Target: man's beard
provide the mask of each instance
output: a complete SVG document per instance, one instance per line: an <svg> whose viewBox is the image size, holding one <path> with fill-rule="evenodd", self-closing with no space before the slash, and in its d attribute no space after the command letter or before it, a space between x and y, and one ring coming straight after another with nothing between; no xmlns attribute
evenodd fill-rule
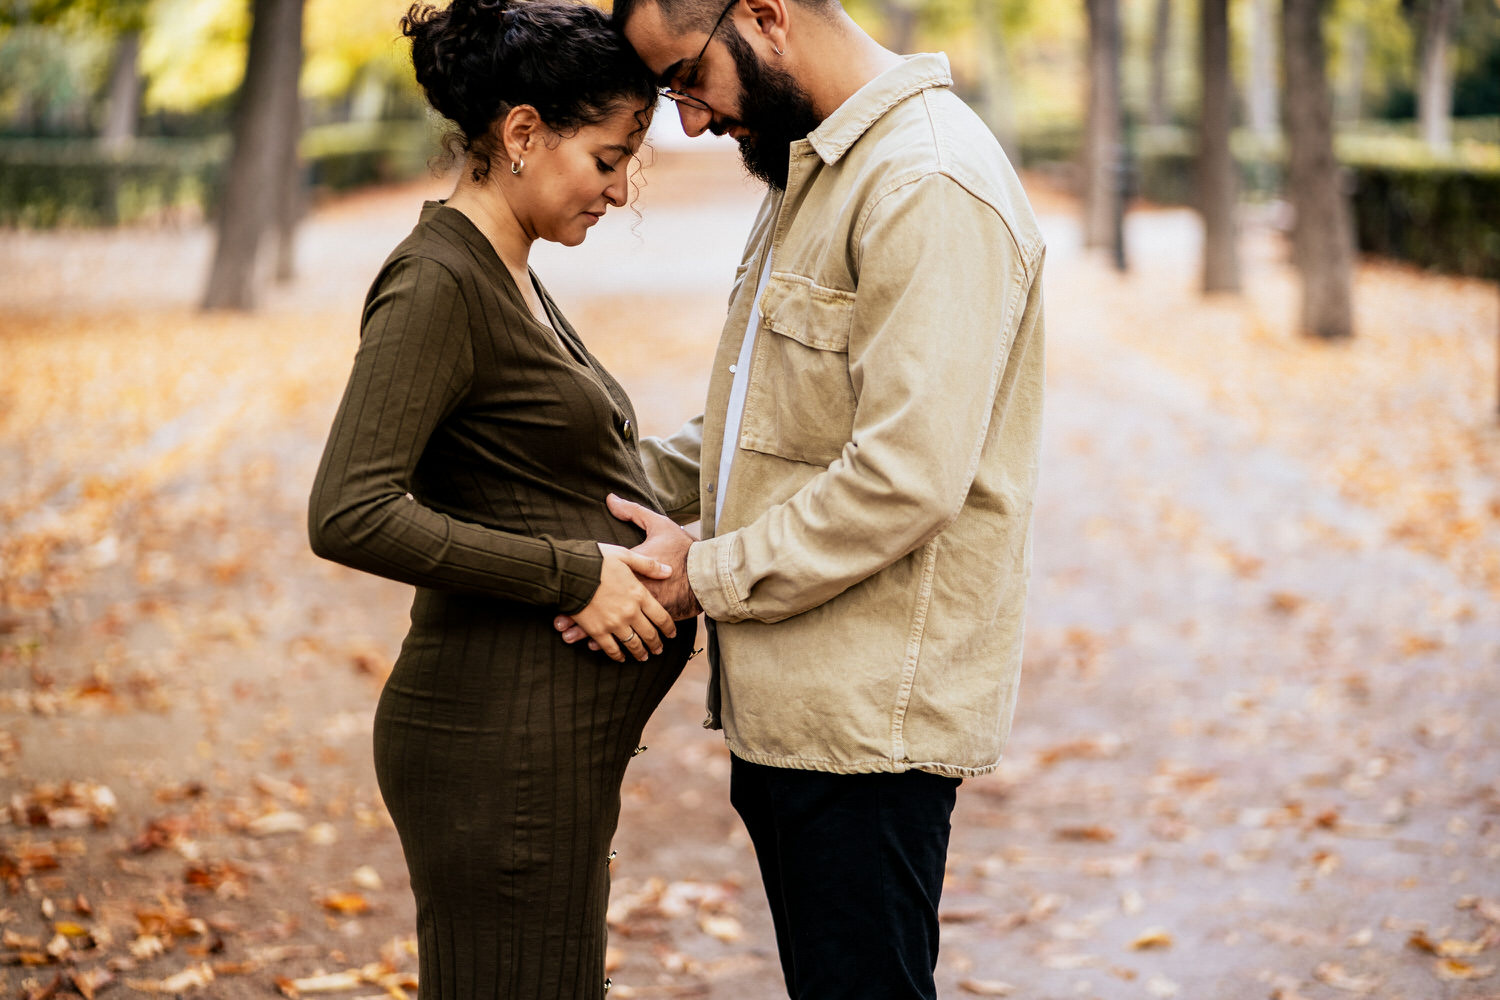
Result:
<svg viewBox="0 0 1500 1000"><path fill-rule="evenodd" d="M739 117L735 121L749 133L738 140L744 165L749 173L774 188L784 190L788 181L790 144L804 138L821 124L810 98L791 75L760 60L747 41L733 29L726 33L726 43L734 59L741 88ZM722 132L724 127L716 123L715 132Z"/></svg>

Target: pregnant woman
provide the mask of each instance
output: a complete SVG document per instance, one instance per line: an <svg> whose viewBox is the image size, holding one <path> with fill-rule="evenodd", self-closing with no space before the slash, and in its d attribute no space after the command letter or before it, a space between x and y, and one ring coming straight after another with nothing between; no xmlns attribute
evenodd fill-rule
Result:
<svg viewBox="0 0 1500 1000"><path fill-rule="evenodd" d="M602 215L628 200L627 174L656 100L652 77L596 7L557 0L457 0L444 11L416 4L402 21L418 79L433 107L451 122L464 169L450 199L425 205L414 231L388 257L366 299L359 349L312 491L309 518L313 548L325 558L417 586L409 632L377 708L373 746L380 789L400 836L417 905L421 998L579 999L603 996L609 844L619 818L621 778L647 720L690 656L694 624L673 623L636 575L666 575L657 562L627 550L645 536L600 502L607 493L658 508L638 455L633 409L619 385L592 356L528 266L528 250L537 238L577 246ZM602 651L562 644L551 622L561 612L574 617Z"/></svg>

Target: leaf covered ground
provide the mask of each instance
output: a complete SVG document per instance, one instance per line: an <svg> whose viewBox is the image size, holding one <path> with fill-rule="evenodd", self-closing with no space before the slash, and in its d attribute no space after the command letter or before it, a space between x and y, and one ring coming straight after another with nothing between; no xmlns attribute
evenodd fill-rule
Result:
<svg viewBox="0 0 1500 1000"><path fill-rule="evenodd" d="M944 996L1480 1000L1500 993L1500 429L1496 417L1497 290L1369 261L1360 267L1356 341L1324 346L1292 335L1296 290L1279 235L1250 218L1244 296L1204 300L1195 293L1198 229L1190 213L1140 210L1131 219L1132 272L1121 278L1079 247L1072 203L1035 186L1048 240L1049 401L1023 684L1011 749L999 772L961 790L944 901ZM364 286L434 188L425 185L362 194L319 208L301 235L302 278L248 318L194 312L209 243L201 229L0 234L0 997L121 995L402 997L414 995L413 913L398 844L375 787L368 749L371 711L404 627L409 590L319 562L306 550L302 504L352 355ZM746 998L780 996L773 941L748 842L727 803L728 755L700 725L705 666L695 662L654 719L628 777L610 910L612 996ZM696 410L754 194L721 156L678 154L649 169L638 218L623 212L576 251L541 249L534 265L585 337L633 393L647 431L667 431Z"/></svg>

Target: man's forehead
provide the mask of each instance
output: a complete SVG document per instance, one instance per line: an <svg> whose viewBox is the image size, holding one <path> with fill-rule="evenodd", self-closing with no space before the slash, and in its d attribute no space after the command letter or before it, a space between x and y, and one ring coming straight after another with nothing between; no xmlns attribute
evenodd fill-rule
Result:
<svg viewBox="0 0 1500 1000"><path fill-rule="evenodd" d="M700 44L705 34L701 31L684 33L673 28L664 16L659 4L646 0L633 7L624 29L626 38L649 69L661 79L678 64L692 58L696 51L693 47L695 37Z"/></svg>

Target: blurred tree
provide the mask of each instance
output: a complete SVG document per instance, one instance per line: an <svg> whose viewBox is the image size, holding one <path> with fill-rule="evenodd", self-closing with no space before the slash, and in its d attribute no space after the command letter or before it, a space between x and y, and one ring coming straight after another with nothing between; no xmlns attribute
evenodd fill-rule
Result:
<svg viewBox="0 0 1500 1000"><path fill-rule="evenodd" d="M14 0L5 4L0 24L11 25L28 24L90 30L105 33L114 41L105 99L105 114L99 136L112 147L127 144L136 136L139 121L142 83L139 65L141 38L147 24L152 0Z"/></svg>
<svg viewBox="0 0 1500 1000"><path fill-rule="evenodd" d="M885 45L894 52L905 54L913 52L915 48L919 18L921 11L921 0L881 0L881 8L886 30Z"/></svg>
<svg viewBox="0 0 1500 1000"><path fill-rule="evenodd" d="M1236 165L1229 146L1232 126L1233 88L1231 75L1228 0L1200 0L1200 63L1201 97L1198 137L1198 207L1204 223L1202 286L1204 292L1239 292L1240 282L1236 226L1237 186Z"/></svg>
<svg viewBox="0 0 1500 1000"><path fill-rule="evenodd" d="M301 197L297 189L288 190L289 160L293 158L299 133L298 84L303 56L303 0L254 0L244 79L235 118L234 141L219 208L216 249L203 302L205 309L252 309L256 300L257 264L263 236L274 221L283 220L286 200ZM286 240L290 236L284 221L278 227Z"/></svg>
<svg viewBox="0 0 1500 1000"><path fill-rule="evenodd" d="M1460 0L1403 0L1403 9L1420 19L1420 63L1418 75L1418 115L1420 136L1434 149L1443 150L1450 146L1453 97L1453 71L1449 51L1454 26L1459 14Z"/></svg>
<svg viewBox="0 0 1500 1000"><path fill-rule="evenodd" d="M250 26L250 3L246 0L156 0L156 10L143 45L142 60L148 80L145 101L148 111L193 115L206 108L231 104L243 80L246 47Z"/></svg>
<svg viewBox="0 0 1500 1000"><path fill-rule="evenodd" d="M1090 247L1120 246L1120 203L1123 199L1123 115L1120 66L1121 32L1119 0L1085 0L1088 22L1088 94L1083 154L1083 177L1084 243Z"/></svg>
<svg viewBox="0 0 1500 1000"><path fill-rule="evenodd" d="M1019 162L1019 143L1007 47L1007 29L1003 22L1004 9L994 0L973 0L973 16L979 30L979 58L981 81L981 112L1012 160Z"/></svg>
<svg viewBox="0 0 1500 1000"><path fill-rule="evenodd" d="M1364 117L1364 82L1367 45L1367 20L1361 17L1344 18L1341 49L1343 67L1340 75L1335 104L1336 117L1342 124L1358 124Z"/></svg>
<svg viewBox="0 0 1500 1000"><path fill-rule="evenodd" d="M1170 111L1166 90L1167 67L1170 49L1171 15L1171 0L1155 0L1152 28L1149 73L1147 122L1154 127L1166 126L1170 120Z"/></svg>
<svg viewBox="0 0 1500 1000"><path fill-rule="evenodd" d="M1288 149L1287 193L1294 210L1293 257L1302 279L1300 326L1304 333L1329 340L1353 335L1351 291L1353 246L1350 213L1333 147L1331 99L1327 79L1323 23L1326 0L1282 0L1283 93Z"/></svg>
<svg viewBox="0 0 1500 1000"><path fill-rule="evenodd" d="M1246 111L1251 130L1263 140L1268 140L1280 135L1276 70L1276 37L1274 0L1252 0L1249 39L1249 64L1247 78Z"/></svg>

